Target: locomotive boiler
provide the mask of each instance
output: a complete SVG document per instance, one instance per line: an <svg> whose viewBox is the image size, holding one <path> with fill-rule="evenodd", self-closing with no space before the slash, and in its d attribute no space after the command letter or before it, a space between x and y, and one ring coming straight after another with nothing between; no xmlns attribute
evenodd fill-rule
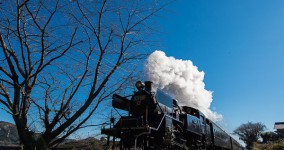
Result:
<svg viewBox="0 0 284 150"><path fill-rule="evenodd" d="M101 133L120 140L116 147L123 149L134 149L138 148L143 149L181 149L204 150L239 150L243 149L241 145L211 120L205 117L205 115L197 109L189 106L180 106L177 100L172 98L159 90L155 91L152 90L152 82L148 81L143 84L140 80L136 84L137 91L135 91L130 100L114 93L112 100L112 106L116 109L120 109L128 112L128 116L121 116L116 123L112 118L113 126L101 129Z"/></svg>

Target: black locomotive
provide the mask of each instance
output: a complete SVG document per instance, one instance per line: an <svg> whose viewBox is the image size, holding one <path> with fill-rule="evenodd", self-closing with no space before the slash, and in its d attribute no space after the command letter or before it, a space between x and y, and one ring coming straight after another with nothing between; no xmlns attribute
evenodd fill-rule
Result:
<svg viewBox="0 0 284 150"><path fill-rule="evenodd" d="M109 128L104 128L101 130L102 134L108 135L108 137L112 136L115 142L115 138L120 140L118 145L120 149L131 149L135 148L150 149L179 149L202 150L241 150L243 149L241 145L212 121L205 117L205 115L197 109L187 106L179 106L177 100L173 99L159 90L155 92L152 91L152 82L146 80L145 84L140 81L136 83L137 90L129 101L128 98L113 94L112 107L128 111L128 116L122 116L115 124L113 119L111 119L114 125Z"/></svg>

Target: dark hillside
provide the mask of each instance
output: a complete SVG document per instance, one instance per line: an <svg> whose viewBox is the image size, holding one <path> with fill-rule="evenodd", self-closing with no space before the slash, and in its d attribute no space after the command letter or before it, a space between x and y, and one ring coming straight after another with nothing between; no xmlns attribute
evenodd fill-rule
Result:
<svg viewBox="0 0 284 150"><path fill-rule="evenodd" d="M19 145L19 139L16 127L12 124L7 122L1 121L0 122L0 146L17 145Z"/></svg>
<svg viewBox="0 0 284 150"><path fill-rule="evenodd" d="M20 150L19 143L19 139L16 127L15 125L7 122L1 121L0 122L0 150ZM84 150L99 150L103 149L103 144L107 143L106 142L106 141L102 139L100 140L91 137L89 138L80 140L70 139L65 140L62 144L60 144L56 150L69 150L73 149Z"/></svg>

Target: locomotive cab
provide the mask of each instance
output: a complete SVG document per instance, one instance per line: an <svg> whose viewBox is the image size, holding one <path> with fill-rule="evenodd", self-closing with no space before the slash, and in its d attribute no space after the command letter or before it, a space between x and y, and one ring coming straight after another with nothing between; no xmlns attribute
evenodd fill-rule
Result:
<svg viewBox="0 0 284 150"><path fill-rule="evenodd" d="M185 106L183 106L183 111L187 114L186 121L186 126L187 131L193 133L197 135L201 135L202 133L201 122L200 118L200 114L199 110L196 109L191 107Z"/></svg>

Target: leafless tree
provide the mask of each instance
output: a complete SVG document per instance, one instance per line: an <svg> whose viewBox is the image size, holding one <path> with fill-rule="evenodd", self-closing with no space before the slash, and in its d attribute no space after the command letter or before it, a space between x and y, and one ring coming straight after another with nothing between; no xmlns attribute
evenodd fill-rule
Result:
<svg viewBox="0 0 284 150"><path fill-rule="evenodd" d="M0 104L5 111L13 117L22 143L26 149L45 149L53 147L78 130L86 125L87 121L94 115L102 102L108 99L110 95L125 86L134 76L141 60L146 56L145 46L152 31L150 19L167 4L156 1L146 1L132 0L128 1L104 0L48 0L19 0L15 1L2 1L0 5L0 50ZM30 127L38 128L42 134L36 136Z"/></svg>
<svg viewBox="0 0 284 150"><path fill-rule="evenodd" d="M257 122L259 123L255 123L250 122L243 124L238 127L238 128L234 130L234 134L238 135L242 141L246 144L247 149L251 150L254 142L258 142L257 141L260 137L261 133L266 129L266 126L264 124Z"/></svg>

